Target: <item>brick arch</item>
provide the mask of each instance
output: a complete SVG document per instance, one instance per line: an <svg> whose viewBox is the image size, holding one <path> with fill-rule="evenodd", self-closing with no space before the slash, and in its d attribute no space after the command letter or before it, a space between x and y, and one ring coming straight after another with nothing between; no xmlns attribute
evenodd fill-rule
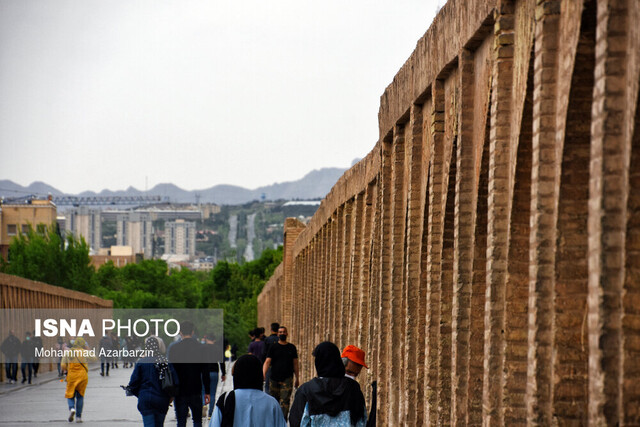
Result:
<svg viewBox="0 0 640 427"><path fill-rule="evenodd" d="M470 320L469 355L469 369L467 419L468 425L477 425L482 424L482 405L484 358L484 327L486 283L488 204L489 158L490 109L488 109L487 114L484 140L480 163L480 172L478 182L474 247L472 284L470 304L471 310Z"/></svg>
<svg viewBox="0 0 640 427"><path fill-rule="evenodd" d="M528 344L527 331L528 312L530 216L526 214L531 208L532 139L533 109L533 54L529 62L527 84L517 149L514 188L510 224L508 281L505 292L505 344L505 395L510 396L504 407L505 413L504 418L507 425L526 419L525 397L527 376L527 348Z"/></svg>
<svg viewBox="0 0 640 427"><path fill-rule="evenodd" d="M590 123L583 118L590 116L593 95L595 56L596 2L587 2L583 10L580 35L570 89L560 179L556 247L554 316L553 324L555 352L553 362L553 368L555 379L553 393L553 417L558 420L587 424L588 379L588 333L587 322L588 266L588 239L587 228L589 189L590 133Z"/></svg>

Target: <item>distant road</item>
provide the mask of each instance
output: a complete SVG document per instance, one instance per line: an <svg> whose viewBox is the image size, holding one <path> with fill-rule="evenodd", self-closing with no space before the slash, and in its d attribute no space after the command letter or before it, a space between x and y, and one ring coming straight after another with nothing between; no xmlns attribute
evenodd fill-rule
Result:
<svg viewBox="0 0 640 427"><path fill-rule="evenodd" d="M237 248L237 235L238 219L237 215L231 215L229 218L229 224L230 228L228 236L229 241L231 249L232 248Z"/></svg>
<svg viewBox="0 0 640 427"><path fill-rule="evenodd" d="M253 261L255 257L252 243L255 238L255 221L256 213L247 216L247 245L244 253L244 257L246 261Z"/></svg>

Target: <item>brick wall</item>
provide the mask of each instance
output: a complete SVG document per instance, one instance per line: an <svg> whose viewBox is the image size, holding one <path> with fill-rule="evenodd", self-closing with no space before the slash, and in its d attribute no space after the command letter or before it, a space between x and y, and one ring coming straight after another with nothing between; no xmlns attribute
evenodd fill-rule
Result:
<svg viewBox="0 0 640 427"><path fill-rule="evenodd" d="M99 298L95 296L31 280L16 276L0 273L0 309L43 309L47 308L56 309L111 309L114 302ZM0 323L0 339L4 340L9 334L8 326ZM57 369L54 363L42 363L40 369L50 371ZM55 339L44 337L45 344L49 341L52 346ZM4 381L4 368L0 373L0 381ZM22 338L25 331L14 331ZM4 363L4 355L0 354L0 361ZM30 317L28 310L24 315Z"/></svg>
<svg viewBox="0 0 640 427"><path fill-rule="evenodd" d="M352 343L364 349L369 367L358 377L368 403L371 397L370 382L378 380L378 422L382 425L640 424L640 111L637 107L640 88L640 5L636 0L594 0L464 1L449 0L381 98L379 115L380 139L368 156L343 174L305 229L288 221L284 234L298 238L285 248L285 261L258 298L259 323L288 320L292 340L299 348L303 382L315 376L311 352L316 344L327 339L342 347Z"/></svg>

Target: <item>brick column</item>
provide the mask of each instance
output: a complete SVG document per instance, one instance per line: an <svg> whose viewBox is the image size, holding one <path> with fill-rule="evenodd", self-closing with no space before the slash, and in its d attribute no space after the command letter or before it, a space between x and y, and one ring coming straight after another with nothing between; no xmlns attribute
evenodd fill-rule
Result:
<svg viewBox="0 0 640 427"><path fill-rule="evenodd" d="M629 350L624 339L622 327L628 325L624 310L625 250L625 235L627 228L627 202L629 194L629 165L637 105L638 87L638 5L636 1L604 0L598 2L596 38L596 59L594 97L592 114L589 217L589 394L589 420L596 425L614 425L625 423L623 391L637 389L637 383L629 383L625 376L624 354ZM637 400L633 412L637 418Z"/></svg>
<svg viewBox="0 0 640 427"><path fill-rule="evenodd" d="M284 226L284 238L283 271L284 279L283 302L284 311L282 314L282 319L281 323L291 329L292 314L294 309L294 293L294 289L298 289L300 285L294 282L294 268L293 247L298 236L304 229L305 225L295 218L286 218Z"/></svg>
<svg viewBox="0 0 640 427"><path fill-rule="evenodd" d="M424 317L420 316L420 305L426 304L420 293L421 289L420 276L425 189L423 179L427 170L423 150L423 112L420 106L414 105L411 110L407 141L408 161L407 166L409 179L408 190L406 236L405 265L405 292L406 310L404 326L405 344L404 356L405 362L405 382L399 396L403 397L402 413L406 415L402 418L407 424L414 425L423 420L423 394L419 392L423 377L418 374L418 367L424 364L423 352L424 346Z"/></svg>
<svg viewBox="0 0 640 427"><path fill-rule="evenodd" d="M352 322L353 314L350 309L349 302L349 296L351 285L351 275L353 246L352 225L353 219L353 199L349 199L344 205L342 230L343 236L342 252L341 256L342 262L342 285L339 294L340 300L339 307L342 311L338 324L339 333L335 343L340 347L344 347L349 329L356 327Z"/></svg>
<svg viewBox="0 0 640 427"><path fill-rule="evenodd" d="M552 323L554 315L555 253L558 187L562 142L556 142L557 120L557 109L558 49L560 10L560 1L539 1L536 7L536 29L534 79L532 189L532 213L530 259L529 314L529 326L528 379L526 397L528 423L547 425L552 423L553 345Z"/></svg>
<svg viewBox="0 0 640 427"><path fill-rule="evenodd" d="M364 222L364 200L365 194L363 192L356 195L354 202L354 209L351 226L352 234L351 240L352 244L351 255L351 270L348 303L352 321L349 324L346 335L344 345L353 344L361 348L362 343L358 339L358 332L362 327L361 305L362 289L362 283L361 279L362 269L362 248L364 243L362 237L362 233Z"/></svg>
<svg viewBox="0 0 640 427"><path fill-rule="evenodd" d="M370 356L371 364L367 364L372 368L368 371L369 376L369 383L373 380L379 380L380 373L379 360L379 345L382 334L380 324L379 310L380 282L381 277L379 260L381 247L380 236L381 223L380 218L381 210L379 196L379 177L373 184L369 186L367 191L371 194L371 233L369 261L370 268L369 279L369 298L367 308L369 316L369 323L368 336L370 337L367 343L366 351Z"/></svg>
<svg viewBox="0 0 640 427"><path fill-rule="evenodd" d="M511 152L510 147L513 80L514 27L513 3L509 1L499 1L494 27L495 53L491 106L490 149L488 203L487 266L487 286L485 308L484 374L483 383L483 425L503 425L504 319L504 308L508 253L508 221L510 209L510 180L509 171Z"/></svg>
<svg viewBox="0 0 640 427"><path fill-rule="evenodd" d="M457 157L455 191L455 230L456 238L454 242L452 320L452 364L451 375L452 399L451 403L452 425L465 425L467 418L467 411L469 368L470 301L473 264L474 231L476 200L476 166L474 140L474 74L473 54L464 48L459 56L460 99L459 138Z"/></svg>
<svg viewBox="0 0 640 427"><path fill-rule="evenodd" d="M425 388L427 407L427 425L436 424L438 419L438 395L440 324L441 272L442 233L444 219L444 209L442 201L444 190L443 186L444 150L443 144L444 136L444 90L442 81L436 80L432 86L432 107L430 121L430 129L432 145L430 174L429 179L429 217L427 251L427 283L426 354L427 365L425 375Z"/></svg>
<svg viewBox="0 0 640 427"><path fill-rule="evenodd" d="M333 337L333 342L339 342L341 338L341 332L342 318L344 315L344 308L342 304L342 294L345 281L344 273L345 261L345 205L341 205L337 207L336 216L336 227L335 258L335 293L333 299L333 322L331 325Z"/></svg>
<svg viewBox="0 0 640 427"><path fill-rule="evenodd" d="M404 177L405 167L405 125L397 125L394 129L391 169L392 173L390 190L391 214L391 266L390 319L392 340L389 347L391 358L390 362L391 368L391 405L389 413L389 425L397 425L401 419L400 394L404 392L402 388L402 378L406 373L402 367L405 354L404 347L405 340L399 340L392 337L404 336L404 325L401 319L406 319L406 314L402 309L404 294L404 262L406 210L405 185Z"/></svg>
<svg viewBox="0 0 640 427"><path fill-rule="evenodd" d="M392 376L391 372L393 360L392 349L394 345L393 334L389 332L393 321L391 317L391 299L392 279L391 268L392 246L392 160L392 143L383 141L381 153L381 201L380 205L381 217L380 239L381 243L379 264L380 268L380 289L379 310L380 328L387 332L379 336L379 386L378 390L379 398L378 412L381 422L392 425L393 414L392 401Z"/></svg>

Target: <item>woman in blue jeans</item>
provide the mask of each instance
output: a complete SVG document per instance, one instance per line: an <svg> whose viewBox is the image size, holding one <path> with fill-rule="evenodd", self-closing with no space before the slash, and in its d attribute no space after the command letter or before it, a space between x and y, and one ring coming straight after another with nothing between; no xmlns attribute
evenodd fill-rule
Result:
<svg viewBox="0 0 640 427"><path fill-rule="evenodd" d="M211 403L209 404L208 417L211 418L213 412L217 386L220 376L223 383L226 378L226 370L224 360L221 364L217 362L208 364L209 370ZM205 343L205 351L207 354L207 360L216 360L217 358L215 352L215 338L213 334L206 334L204 338ZM205 393L203 384L202 391L203 407L204 409L204 395ZM204 417L207 414L203 414Z"/></svg>
<svg viewBox="0 0 640 427"><path fill-rule="evenodd" d="M145 346L145 350L151 350L153 355L148 357L141 358L136 364L127 389L133 394L138 397L138 409L142 416L145 427L159 427L163 426L167 411L172 398L163 391L161 386L160 375L161 371L167 368L171 370L174 379L178 377L173 366L169 363L164 355L160 353L158 342L156 338L153 337L148 339Z"/></svg>

